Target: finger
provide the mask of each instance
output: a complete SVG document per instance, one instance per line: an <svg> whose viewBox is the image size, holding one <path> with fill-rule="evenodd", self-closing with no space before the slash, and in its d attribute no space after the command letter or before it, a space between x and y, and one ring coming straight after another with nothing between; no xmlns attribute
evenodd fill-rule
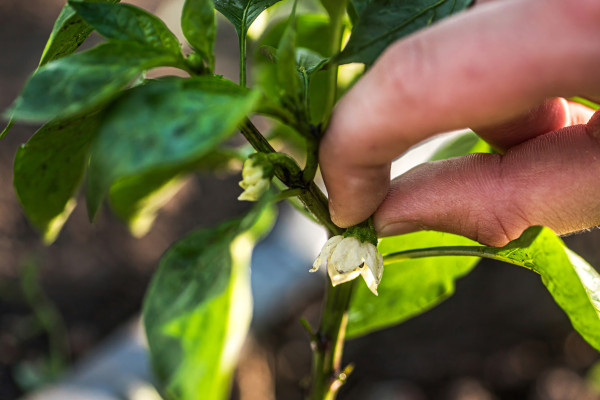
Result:
<svg viewBox="0 0 600 400"><path fill-rule="evenodd" d="M494 148L503 153L511 147L543 134L557 130L567 126L586 123L590 119L593 114L593 110L587 107L577 103L568 101L563 98L552 98L545 101L540 105L506 122L487 127L471 127L474 131Z"/></svg>
<svg viewBox="0 0 600 400"><path fill-rule="evenodd" d="M600 186L597 177L600 172L600 112L586 125L576 125L543 135L509 149L505 155L479 154L424 164L393 180L390 192L375 214L374 223L379 235L399 234L422 229L430 229L460 234L489 245L500 246L519 237L523 230L532 225L548 226L558 233L563 234L591 227L600 224Z"/></svg>
<svg viewBox="0 0 600 400"><path fill-rule="evenodd" d="M320 157L323 174L331 201L332 218L337 225L346 226L362 221L374 211L387 192L389 162L414 144L438 132L472 126L488 126L498 124L517 116L551 96L571 96L579 87L600 86L597 82L590 82L598 66L598 27L592 16L600 14L599 7L594 4L595 13L576 13L586 4L595 2L586 0L573 7L562 1L534 0L529 1L508 0L481 5L393 45L342 100L336 108L328 131L321 144Z"/></svg>

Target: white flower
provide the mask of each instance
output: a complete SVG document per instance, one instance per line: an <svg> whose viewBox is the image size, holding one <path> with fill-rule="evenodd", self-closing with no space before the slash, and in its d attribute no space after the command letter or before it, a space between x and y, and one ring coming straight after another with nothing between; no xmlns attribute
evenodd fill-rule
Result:
<svg viewBox="0 0 600 400"><path fill-rule="evenodd" d="M254 158L249 158L244 163L242 173L243 180L239 184L244 190L238 198L238 200L257 201L268 189L270 185L271 176L263 167L262 163Z"/></svg>
<svg viewBox="0 0 600 400"><path fill-rule="evenodd" d="M352 280L361 275L372 292L377 296L377 287L381 280L383 269L383 257L378 251L375 245L368 243L364 243L352 236L344 238L340 235L331 238L326 242L309 272L316 272L323 264L327 264L327 270L332 282L333 286Z"/></svg>

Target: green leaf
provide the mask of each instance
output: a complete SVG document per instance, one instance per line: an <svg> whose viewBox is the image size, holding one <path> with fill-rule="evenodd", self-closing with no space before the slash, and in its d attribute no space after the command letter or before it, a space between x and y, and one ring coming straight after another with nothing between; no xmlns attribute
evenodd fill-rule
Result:
<svg viewBox="0 0 600 400"><path fill-rule="evenodd" d="M297 16L295 25L296 33L296 68L301 77L302 96L310 99L309 107L311 116L310 120L316 124L321 121L325 111L325 90L330 90L329 75L326 71L319 71L326 61L323 55L328 53L329 49L328 42L321 39L331 36L331 27L327 16L320 14L303 14ZM267 30L259 42L263 49L271 47L277 48L289 24L288 19L277 23ZM258 56L257 63L260 74L260 80L264 88L273 83L273 66L266 63L264 57ZM285 106L279 106L279 112L287 111L289 107ZM275 101L275 96L271 95L271 101ZM272 92L277 93L277 89L273 89ZM273 57L277 62L277 57Z"/></svg>
<svg viewBox="0 0 600 400"><path fill-rule="evenodd" d="M552 230L542 227L531 227L524 232L519 239L510 242L506 247L496 248L484 246L479 250L483 256L525 267L539 274L544 284L556 302L566 313L576 331L593 347L600 351L600 274L584 260L565 246L563 242Z"/></svg>
<svg viewBox="0 0 600 400"><path fill-rule="evenodd" d="M19 199L29 220L42 235L44 242L48 244L54 241L76 204L75 196L82 179L88 160L88 149L98 124L97 114L77 119L49 123L40 128L29 141L18 149L14 163L14 186Z"/></svg>
<svg viewBox="0 0 600 400"><path fill-rule="evenodd" d="M40 60L39 66L42 66L54 60L71 54L83 43L93 30L75 11L68 3L63 8L55 23ZM116 3L121 0L95 0L94 2L101 2ZM92 2L92 0L87 1Z"/></svg>
<svg viewBox="0 0 600 400"><path fill-rule="evenodd" d="M204 59L210 70L214 69L214 54L213 50L216 34L215 14L213 0L186 0L182 13L181 24L184 35L189 43L196 52Z"/></svg>
<svg viewBox="0 0 600 400"><path fill-rule="evenodd" d="M217 227L193 232L172 246L164 255L154 276L144 302L143 315L152 360L156 373L164 388L165 398L183 400L209 399L214 400L227 399L233 371L250 323L252 299L250 289L250 260L253 244L266 231L274 219L270 207L260 215L260 205L245 217L224 223Z"/></svg>
<svg viewBox="0 0 600 400"><path fill-rule="evenodd" d="M90 25L102 35L108 39L134 41L163 51L167 51L176 55L180 55L180 45L174 34L170 31L162 20L142 9L129 4L93 3L81 1L69 0L70 6Z"/></svg>
<svg viewBox="0 0 600 400"><path fill-rule="evenodd" d="M110 203L112 211L126 222L131 233L137 237L142 237L149 231L156 217L158 210L168 202L182 188L185 181L183 177L175 172L168 170L128 177L118 180L110 189Z"/></svg>
<svg viewBox="0 0 600 400"><path fill-rule="evenodd" d="M543 283L559 306L565 311L573 326L590 345L600 350L600 274L579 256L567 248L562 241L548 228L535 226L527 229L519 238L500 248L484 246L460 246L421 248L415 248L393 253L388 253L384 259L389 263L401 263L405 260L417 257L446 256L466 256L485 257L509 263L527 268L539 274Z"/></svg>
<svg viewBox="0 0 600 400"><path fill-rule="evenodd" d="M367 5L364 1L354 2L355 11L359 12L358 19L352 30L350 39L343 51L334 60L340 64L355 62L360 62L368 64L372 64L385 48L398 39L430 25L441 19L467 8L473 0L406 0L402 1L386 0L371 0Z"/></svg>
<svg viewBox="0 0 600 400"><path fill-rule="evenodd" d="M386 260L386 254L412 249L431 246L477 244L471 240L455 235L430 231L425 231L381 239L377 249L384 255L384 273L378 289L379 295L375 297L364 284L356 285L351 299L347 337L352 338L394 325L427 311L454 293L456 280L470 272L480 259L476 257L436 257L416 259L408 259L391 263Z"/></svg>
<svg viewBox="0 0 600 400"><path fill-rule="evenodd" d="M263 11L282 0L214 0L214 7L227 18L234 26L237 32L240 37L245 37L249 28L254 21Z"/></svg>
<svg viewBox="0 0 600 400"><path fill-rule="evenodd" d="M112 105L107 111L92 149L87 188L88 214L93 218L105 194L113 183L122 178L149 173L171 171L173 176L197 162L234 133L236 127L253 109L260 94L242 88L227 80L213 76L205 76L188 79L175 78L153 81L143 86L133 88Z"/></svg>
<svg viewBox="0 0 600 400"><path fill-rule="evenodd" d="M441 160L473 153L491 153L493 150L490 145L477 136L474 132L468 131L449 142L445 144L434 153L430 159L432 161Z"/></svg>
<svg viewBox="0 0 600 400"><path fill-rule="evenodd" d="M112 99L135 78L144 71L154 67L171 65L176 66L179 60L174 56L131 41L106 42L90 50L59 59L40 68L28 81L20 96L15 102L12 109L15 117L25 120L41 122L59 117L64 118L88 111Z"/></svg>

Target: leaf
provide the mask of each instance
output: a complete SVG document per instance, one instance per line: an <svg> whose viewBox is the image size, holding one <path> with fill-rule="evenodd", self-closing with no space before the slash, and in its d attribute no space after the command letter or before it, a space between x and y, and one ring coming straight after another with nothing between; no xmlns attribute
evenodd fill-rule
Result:
<svg viewBox="0 0 600 400"><path fill-rule="evenodd" d="M14 116L24 120L43 122L57 117L64 118L87 111L112 99L138 75L144 71L154 67L177 64L178 60L172 56L131 41L106 42L90 50L59 59L40 68L28 81L23 91L13 106Z"/></svg>
<svg viewBox="0 0 600 400"><path fill-rule="evenodd" d="M239 37L245 37L249 28L254 21L263 11L282 0L214 0L214 7L229 20L234 25Z"/></svg>
<svg viewBox="0 0 600 400"><path fill-rule="evenodd" d="M181 24L184 35L194 50L204 59L211 70L214 68L214 54L213 50L216 34L215 14L213 0L186 0L182 13Z"/></svg>
<svg viewBox="0 0 600 400"><path fill-rule="evenodd" d="M253 109L259 94L242 88L227 80L212 75L187 79L176 78L153 81L145 85L131 89L107 110L95 142L92 148L87 188L88 214L93 218L105 194L113 183L122 178L149 173L171 171L173 176L199 160L234 133L235 128Z"/></svg>
<svg viewBox="0 0 600 400"><path fill-rule="evenodd" d="M68 3L63 8L55 23L40 60L39 66L42 66L52 61L70 54L74 52L85 40L93 30L75 11ZM116 3L121 0L96 0L93 2L103 2Z"/></svg>
<svg viewBox="0 0 600 400"><path fill-rule="evenodd" d="M143 317L152 360L157 376L164 386L165 397L181 400L195 400L202 398L214 400L225 399L229 391L233 371L250 323L252 299L250 289L250 259L253 245L260 235L267 231L273 220L272 208L260 214L260 204L245 217L224 223L215 228L195 231L173 245L164 255L154 276L144 302Z"/></svg>
<svg viewBox="0 0 600 400"><path fill-rule="evenodd" d="M142 9L129 4L93 3L81 1L69 0L69 4L83 19L103 36L108 39L134 41L162 51L167 51L175 55L180 55L180 45L174 34L170 31L162 20Z"/></svg>
<svg viewBox="0 0 600 400"><path fill-rule="evenodd" d="M360 62L368 64L372 64L385 48L398 39L434 23L454 13L461 11L471 4L473 0L406 0L402 1L388 0L372 0L367 4L363 1L354 2L355 10L360 13L352 31L351 36L345 48L334 60L340 64L355 62Z"/></svg>
<svg viewBox="0 0 600 400"><path fill-rule="evenodd" d="M434 153L429 160L432 161L441 160L473 153L491 153L493 150L490 145L477 136L474 132L468 131L445 144Z"/></svg>
<svg viewBox="0 0 600 400"><path fill-rule="evenodd" d="M29 220L42 235L44 241L47 245L53 242L75 206L76 202L75 196L82 179L88 159L88 149L98 124L98 119L96 115L65 121L53 121L40 128L29 141L18 149L14 163L14 186L18 197Z"/></svg>
<svg viewBox="0 0 600 400"><path fill-rule="evenodd" d="M142 237L149 231L156 217L157 212L183 187L185 181L181 175L176 172L169 170L128 177L118 180L110 189L110 204L113 212L126 222L132 234L137 237Z"/></svg>
<svg viewBox="0 0 600 400"><path fill-rule="evenodd" d="M600 351L600 274L579 256L567 248L559 237L549 228L539 227L531 227L524 232L520 238L511 242L506 247L498 248L483 246L478 250L483 256L525 267L539 274L544 284L556 302L566 313L576 331L593 347Z"/></svg>
<svg viewBox="0 0 600 400"><path fill-rule="evenodd" d="M384 273L378 289L379 294L376 298L365 285L356 285L351 300L349 311L348 338L356 337L397 324L430 309L453 294L455 289L454 281L469 273L480 259L476 257L435 257L405 260L389 263L386 259L386 254L412 249L433 246L468 245L477 243L460 236L430 231L423 231L410 234L381 239L377 249L384 255Z"/></svg>
<svg viewBox="0 0 600 400"><path fill-rule="evenodd" d="M307 84L311 121L316 124L321 121L326 110L325 104L326 98L325 91L330 90L329 73L318 71L327 60L322 56L329 51L327 42L321 39L331 36L329 18L321 14L303 14L297 16L295 25L296 33L296 52L295 56L297 70L301 77L301 83L302 91L306 97ZM267 46L277 48L289 24L289 20L284 20L272 26L263 36L260 40L263 49ZM272 79L274 67L264 62L264 57L257 57L260 80L264 87L273 84ZM288 107L284 105L284 111L288 111ZM282 112L281 105L278 113ZM271 91L276 93L277 89Z"/></svg>

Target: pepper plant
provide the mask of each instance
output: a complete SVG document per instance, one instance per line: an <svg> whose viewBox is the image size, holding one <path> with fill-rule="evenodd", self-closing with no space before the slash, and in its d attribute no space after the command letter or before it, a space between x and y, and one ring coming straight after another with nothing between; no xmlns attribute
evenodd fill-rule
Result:
<svg viewBox="0 0 600 400"><path fill-rule="evenodd" d="M378 239L369 220L344 231L331 222L325 195L314 182L318 169L318 147L337 99L393 41L470 6L471 0L317 0L185 0L180 25L191 50L183 54L181 43L159 18L137 7L112 0L69 0L57 19L37 69L5 116L11 119L2 137L17 120L46 123L15 154L14 187L27 217L48 245L54 241L73 209L83 179L89 216L92 221L104 199L135 235L142 235L150 229L158 209L179 190L183 177L200 169L216 169L235 160L244 160L241 200L257 201L247 214L209 229L196 230L177 242L164 254L145 298L143 315L151 356L162 394L167 399L226 399L238 355L251 319L250 260L253 244L270 229L275 202L288 201L307 216L322 225L330 237L311 270L324 266L328 273L320 327L308 327L313 357L308 400L334 399L350 370L340 363L345 340L400 323L429 309L454 293L455 280L469 273L482 257L504 261L536 272L581 336L600 351L600 275L546 227L530 227L521 237L502 248L487 247L458 236L436 232L423 232ZM239 38L239 82L233 82L214 74L215 10L231 22ZM446 158L472 152L493 151L470 132L440 149L434 158ZM147 80L145 71L166 66L181 70L187 77L165 76ZM94 29L107 40L86 51L75 52ZM249 29L259 16L269 25L260 38L250 41ZM255 115L270 117L272 129L262 133L252 122ZM239 130L254 151L231 141ZM252 79L248 79L246 61L254 59ZM364 68L347 68L349 63L362 64ZM355 75L341 80L351 69Z"/></svg>

